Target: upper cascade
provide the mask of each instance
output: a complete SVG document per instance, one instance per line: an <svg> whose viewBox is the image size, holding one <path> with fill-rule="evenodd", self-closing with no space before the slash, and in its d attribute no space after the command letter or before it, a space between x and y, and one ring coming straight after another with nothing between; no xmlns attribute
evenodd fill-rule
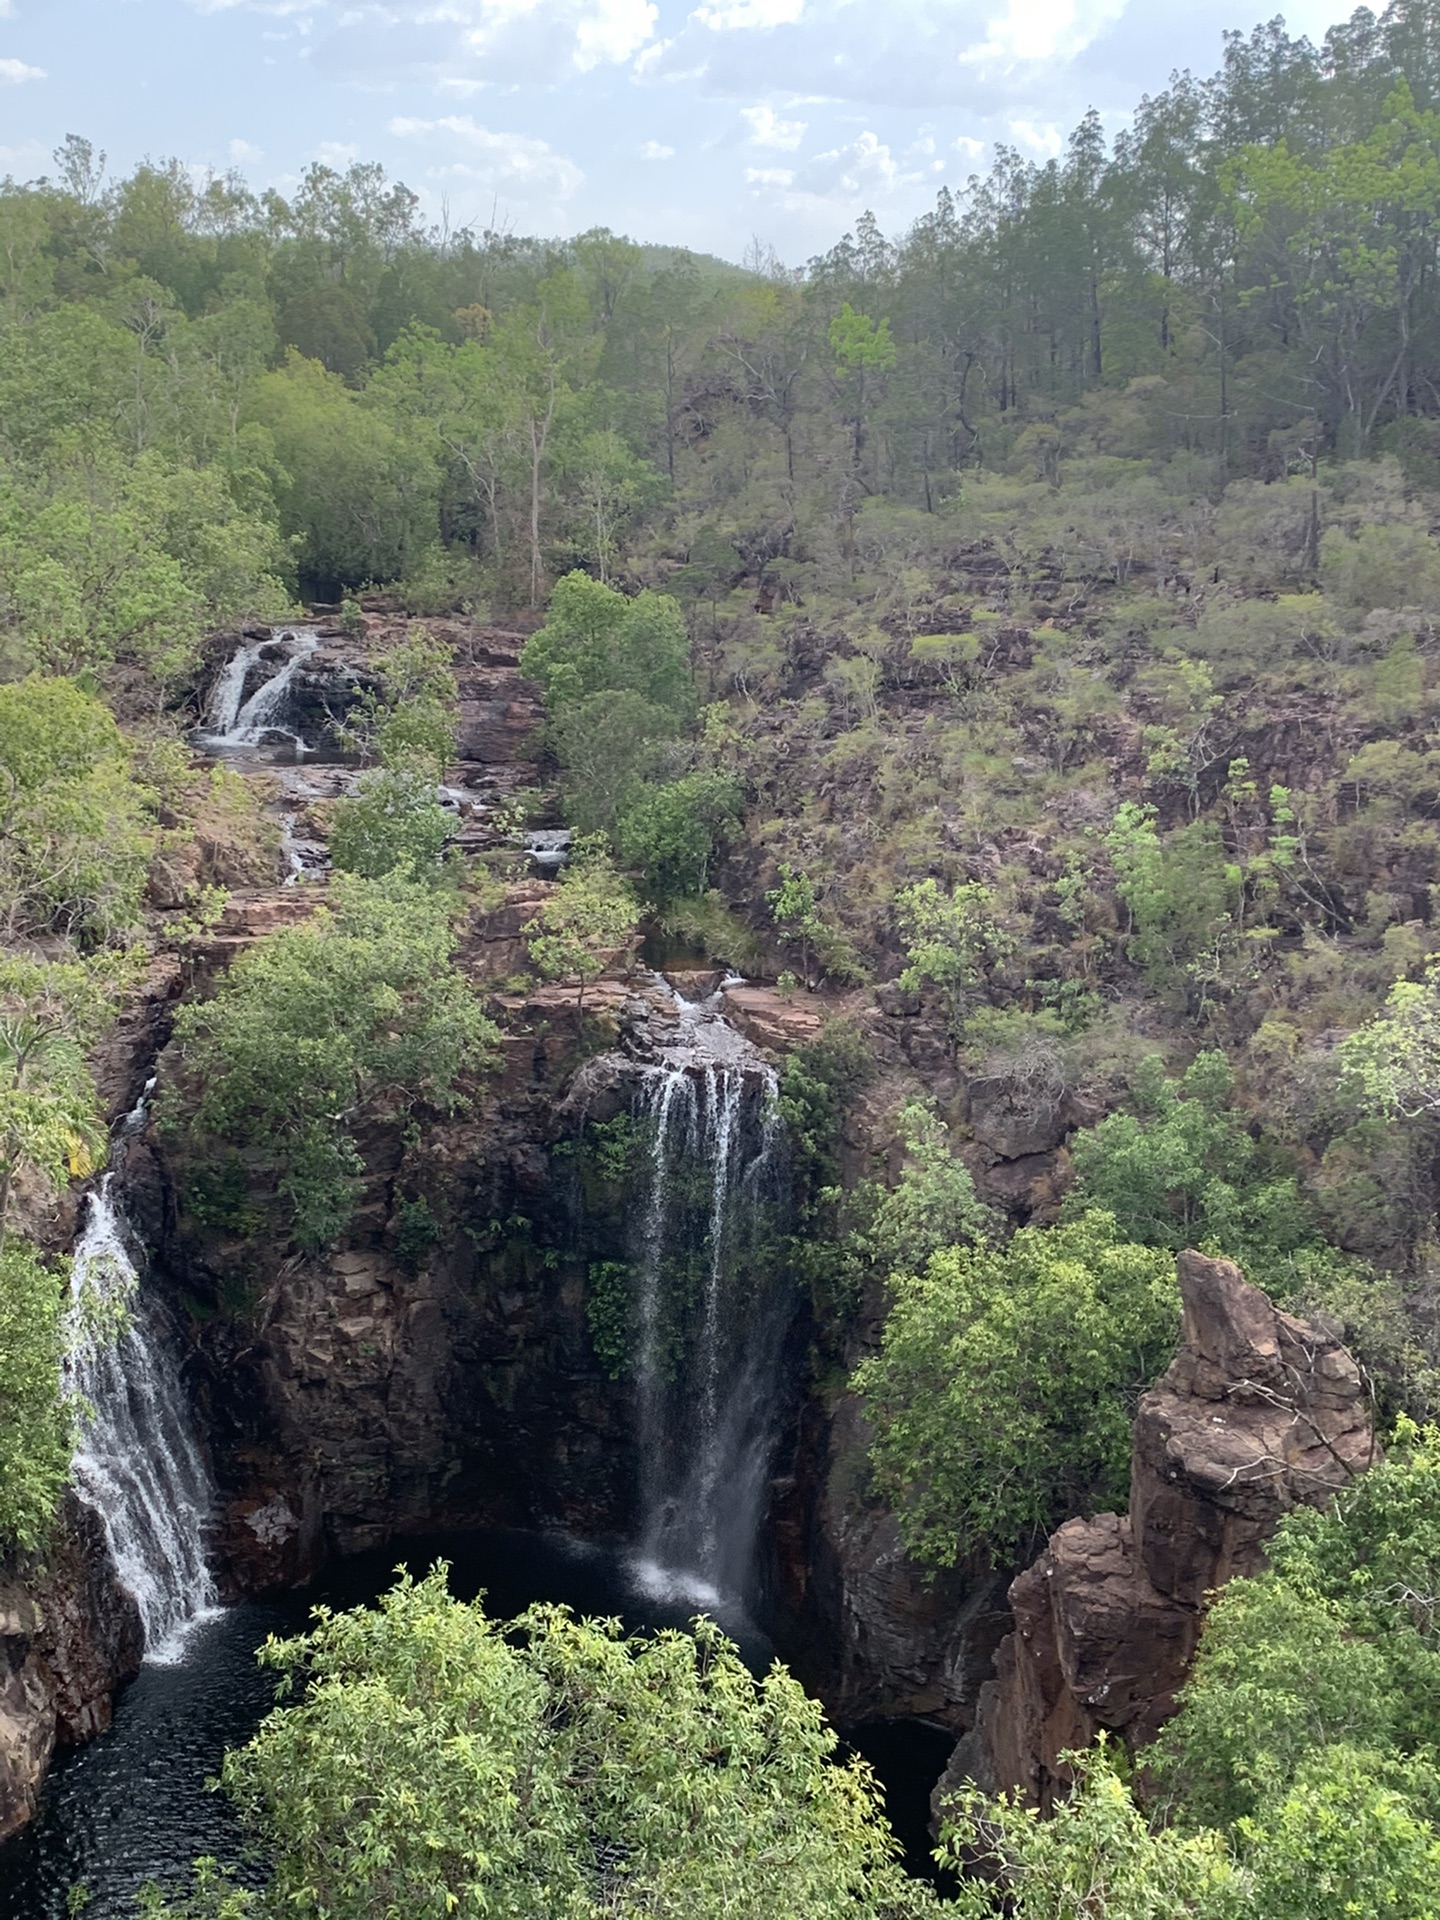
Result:
<svg viewBox="0 0 1440 1920"><path fill-rule="evenodd" d="M283 724L286 703L296 671L303 660L317 651L321 643L318 629L309 625L288 628L275 638L242 645L221 670L211 690L202 737L210 747L229 748L262 745L268 735L283 734L301 748L304 744L299 735ZM284 658L274 662L269 658L280 648L289 648ZM253 684L258 669L272 668L257 685Z"/></svg>

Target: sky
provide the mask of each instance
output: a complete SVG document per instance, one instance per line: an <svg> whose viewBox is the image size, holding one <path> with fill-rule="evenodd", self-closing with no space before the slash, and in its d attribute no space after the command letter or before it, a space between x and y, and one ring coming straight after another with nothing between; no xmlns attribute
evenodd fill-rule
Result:
<svg viewBox="0 0 1440 1920"><path fill-rule="evenodd" d="M36 177L67 132L91 138L118 174L145 157L243 173L253 187L287 191L311 161L376 160L418 192L431 220L557 236L596 226L740 260L755 241L794 265L831 246L867 207L894 233L928 208L941 184L960 189L1001 141L1039 159L1061 150L1067 132L1092 105L1112 131L1179 66L1208 74L1218 66L1224 27L1249 28L1278 9L1269 0L912 0L228 0L0 0L0 175ZM1290 0L1287 24L1316 38L1351 9L1335 0Z"/></svg>

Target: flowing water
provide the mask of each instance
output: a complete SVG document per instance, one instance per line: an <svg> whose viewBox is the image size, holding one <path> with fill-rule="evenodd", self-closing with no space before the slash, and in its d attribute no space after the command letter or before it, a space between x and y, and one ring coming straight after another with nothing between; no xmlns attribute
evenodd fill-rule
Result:
<svg viewBox="0 0 1440 1920"><path fill-rule="evenodd" d="M649 1141L650 1164L641 1217L636 1311L642 1523L633 1566L645 1589L657 1598L680 1597L712 1611L750 1598L754 1544L762 1514L781 1354L790 1306L787 1276L766 1236L776 1223L780 1164L775 1071L725 1019L721 993L699 1003L677 998L678 1036L642 1076L636 1110Z"/></svg>
<svg viewBox="0 0 1440 1920"><path fill-rule="evenodd" d="M242 646L220 672L213 685L200 738L211 751L259 746L279 735L303 750L304 742L284 721L292 683L299 665L321 645L317 628L298 626L280 633L275 639ZM265 677L246 695L257 672L267 669ZM277 661L267 658L283 646L287 656Z"/></svg>
<svg viewBox="0 0 1440 1920"><path fill-rule="evenodd" d="M113 1198L113 1173L88 1197L86 1222L73 1254L65 1384L81 1405L80 1437L71 1470L78 1496L99 1514L119 1580L136 1600L144 1629L146 1661L162 1664L180 1657L188 1630L214 1608L216 1595L206 1562L204 1531L214 1505L213 1489L171 1351L142 1287Z"/></svg>

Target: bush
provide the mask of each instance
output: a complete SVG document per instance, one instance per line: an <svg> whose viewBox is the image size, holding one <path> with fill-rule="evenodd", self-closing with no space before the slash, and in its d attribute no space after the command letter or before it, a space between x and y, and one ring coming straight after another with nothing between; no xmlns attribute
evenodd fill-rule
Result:
<svg viewBox="0 0 1440 1920"><path fill-rule="evenodd" d="M718 772L698 771L664 785L642 788L622 811L616 827L620 856L643 874L646 894L657 903L680 897L691 898L705 893L716 851L734 831L741 815L741 799L736 782Z"/></svg>
<svg viewBox="0 0 1440 1920"><path fill-rule="evenodd" d="M157 841L149 795L133 777L127 745L106 706L71 680L33 676L0 688L0 892L11 926L34 932L59 930L91 946L127 933L139 918L147 877Z"/></svg>
<svg viewBox="0 0 1440 1920"><path fill-rule="evenodd" d="M0 1251L0 1552L10 1547L33 1552L43 1545L68 1475L73 1443L72 1409L60 1396L65 1285L62 1273L46 1264L32 1247L13 1241Z"/></svg>
<svg viewBox="0 0 1440 1920"><path fill-rule="evenodd" d="M771 1920L772 1915L915 1916L937 1910L934 1895L902 1878L875 1785L864 1762L840 1759L820 1709L778 1663L757 1682L714 1623L627 1639L616 1621L578 1621L563 1607L535 1606L507 1625L447 1596L443 1568L415 1584L407 1576L372 1610L320 1615L308 1635L268 1645L262 1658L304 1690L297 1702L272 1711L248 1746L226 1757L222 1780L274 1862L262 1909L303 1919L356 1920L383 1912L440 1920L460 1909L532 1920L643 1916L650 1920Z"/></svg>
<svg viewBox="0 0 1440 1920"><path fill-rule="evenodd" d="M330 839L331 858L336 869L374 880L398 869L418 880L438 881L443 875L442 858L454 825L452 817L436 798L433 780L418 772L380 767L362 775L354 795L335 804Z"/></svg>
<svg viewBox="0 0 1440 1920"><path fill-rule="evenodd" d="M1056 1228L1020 1230L1004 1250L948 1248L933 1255L921 1273L897 1273L880 1351L858 1368L851 1385L863 1396L874 1433L871 1455L878 1485L895 1503L903 1538L911 1552L930 1565L949 1565L978 1545L1001 1557L1032 1543L1069 1514L1124 1501L1127 1492L1133 1410L1139 1392L1168 1364L1179 1332L1179 1302L1171 1257L1124 1239L1110 1214L1091 1212Z"/></svg>
<svg viewBox="0 0 1440 1920"><path fill-rule="evenodd" d="M216 1146L249 1148L254 1167L269 1170L291 1208L296 1238L317 1247L334 1240L350 1221L363 1168L353 1137L359 1117L393 1121L420 1104L450 1112L465 1103L464 1082L488 1066L498 1037L465 977L452 964L455 936L444 897L396 872L379 881L340 875L325 906L308 924L269 935L237 958L209 1001L180 1009L175 1025L192 1099L185 1120L195 1155L212 1159Z"/></svg>

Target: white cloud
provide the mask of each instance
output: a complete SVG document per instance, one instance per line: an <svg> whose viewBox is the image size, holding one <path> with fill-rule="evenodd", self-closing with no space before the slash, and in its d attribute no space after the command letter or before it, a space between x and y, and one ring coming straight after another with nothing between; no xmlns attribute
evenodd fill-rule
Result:
<svg viewBox="0 0 1440 1920"><path fill-rule="evenodd" d="M359 147L355 143L332 141L322 141L316 149L317 157L324 165L336 168L347 167L359 158Z"/></svg>
<svg viewBox="0 0 1440 1920"><path fill-rule="evenodd" d="M0 145L0 179L10 174L20 179L28 179L39 175L45 168L50 157L41 141L32 139L16 145Z"/></svg>
<svg viewBox="0 0 1440 1920"><path fill-rule="evenodd" d="M700 5L693 16L700 24L715 32L750 30L762 30L798 22L804 13L806 0L722 0L722 4L714 6Z"/></svg>
<svg viewBox="0 0 1440 1920"><path fill-rule="evenodd" d="M827 197L841 196L847 199L866 196L882 199L892 192L900 180L902 171L887 145L872 131L864 131L854 142L813 157L797 176L797 183L804 191Z"/></svg>
<svg viewBox="0 0 1440 1920"><path fill-rule="evenodd" d="M677 149L653 139L645 141L640 150L641 157L648 161L664 161L674 157Z"/></svg>
<svg viewBox="0 0 1440 1920"><path fill-rule="evenodd" d="M1126 0L1008 0L1005 13L989 22L985 42L964 57L982 63L995 55L1012 61L1068 59L1084 48L1125 11Z"/></svg>
<svg viewBox="0 0 1440 1920"><path fill-rule="evenodd" d="M44 79L46 74L44 69L29 65L15 58L0 58L0 84L18 85L31 81Z"/></svg>
<svg viewBox="0 0 1440 1920"><path fill-rule="evenodd" d="M229 142L228 151L231 161L237 165L258 161L263 155L263 150L242 138L235 138Z"/></svg>
<svg viewBox="0 0 1440 1920"><path fill-rule="evenodd" d="M1009 131L1021 146L1047 159L1057 157L1060 153L1064 144L1060 129L1052 123L1039 125L1027 119L1014 119L1009 122Z"/></svg>
<svg viewBox="0 0 1440 1920"><path fill-rule="evenodd" d="M695 7L678 31L643 48L635 67L647 79L687 84L715 97L754 97L758 74L769 92L813 99L903 107L976 107L979 89L993 109L1033 110L1037 84L1049 86L1065 65L1098 41L1125 11L1143 0L886 0L878 8L873 0L710 0Z"/></svg>
<svg viewBox="0 0 1440 1920"><path fill-rule="evenodd" d="M747 142L753 146L771 148L782 151L793 151L799 146L807 127L806 121L780 119L773 107L766 103L742 109L741 114L749 128Z"/></svg>
<svg viewBox="0 0 1440 1920"><path fill-rule="evenodd" d="M985 152L986 142L972 136L962 135L956 138L952 144L955 151L972 161L977 159Z"/></svg>
<svg viewBox="0 0 1440 1920"><path fill-rule="evenodd" d="M793 170L782 168L747 168L744 176L747 184L753 187L775 187L788 188L793 184L795 176Z"/></svg>
<svg viewBox="0 0 1440 1920"><path fill-rule="evenodd" d="M543 140L518 133L493 131L468 116L451 115L430 119L402 116L391 119L387 129L394 135L440 151L440 162L428 169L428 178L446 187L459 183L497 203L503 213L536 220L563 218L564 205L585 181L582 170Z"/></svg>

